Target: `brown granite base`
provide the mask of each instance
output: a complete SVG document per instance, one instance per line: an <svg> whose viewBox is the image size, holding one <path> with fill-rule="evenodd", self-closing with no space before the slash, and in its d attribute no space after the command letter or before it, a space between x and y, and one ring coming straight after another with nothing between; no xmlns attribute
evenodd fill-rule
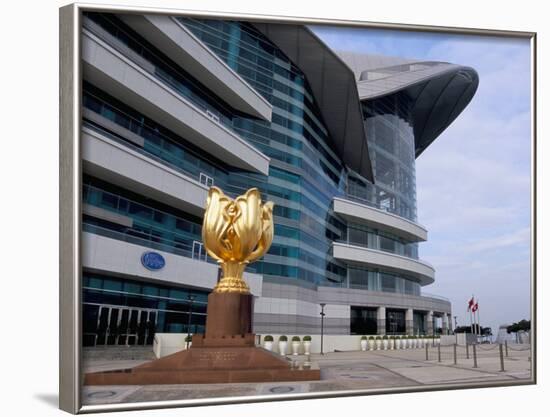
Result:
<svg viewBox="0 0 550 417"><path fill-rule="evenodd" d="M190 349L176 353L131 369L91 373L85 374L84 385L138 385L161 384L189 384L245 382L299 381L320 380L320 369L293 369L287 359L261 348L255 347L194 347Z"/></svg>
<svg viewBox="0 0 550 417"><path fill-rule="evenodd" d="M293 368L286 358L254 345L255 335L251 333L252 305L253 296L249 295L227 293L223 294L211 293L208 298L206 335L194 334L191 348L129 369L91 373L84 375L84 385L139 385L162 384L186 384L248 382L303 381L320 380L320 370L316 368Z"/></svg>

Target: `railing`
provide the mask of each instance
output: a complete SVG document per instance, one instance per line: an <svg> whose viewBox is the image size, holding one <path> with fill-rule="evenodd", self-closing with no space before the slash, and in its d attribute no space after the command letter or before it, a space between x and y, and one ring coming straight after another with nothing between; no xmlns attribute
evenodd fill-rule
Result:
<svg viewBox="0 0 550 417"><path fill-rule="evenodd" d="M134 49L131 48L120 39L112 34L98 23L87 17L84 21L84 27L117 51L140 66L140 68L169 86L173 89L180 95L206 114L209 112L217 117L216 122L224 126L237 134L233 128L231 119L209 104L206 100L191 92L191 89L201 90L201 93L211 101L215 101L218 99L208 94L203 87L194 82L184 75L169 63L152 51L144 46L140 41L126 32L119 28L118 31L123 32L125 37L130 39ZM144 56L152 57L162 65L160 66ZM186 78L185 82L177 78ZM136 47L140 49L141 53L135 50Z"/></svg>
<svg viewBox="0 0 550 417"><path fill-rule="evenodd" d="M133 231L129 228L127 233L118 231L83 222L82 227L82 231L87 232L133 244L139 245L189 258L193 259L197 259L193 251L193 248L190 244L189 248L183 247L184 248L179 248L167 243L157 242L148 239L135 236L131 234ZM206 256L206 261L210 263L216 263L214 259ZM200 260L203 262L205 257L201 257Z"/></svg>
<svg viewBox="0 0 550 417"><path fill-rule="evenodd" d="M160 147L146 140L148 136L143 135L147 143L142 147L137 145L127 140L122 136L115 134L99 125L88 121L84 120L82 126L88 128L108 137L108 138L129 148L157 162L191 178L198 181L207 187L214 185L214 178L210 175L201 170L201 167L195 165L185 159L175 157L176 152L171 152L166 150L168 147L167 142L157 138L160 143Z"/></svg>
<svg viewBox="0 0 550 417"><path fill-rule="evenodd" d="M362 242L357 242L347 239L338 239L333 242L341 243L347 245L351 245L363 248L375 250L383 252L408 258L417 261L419 260L417 250L412 250L406 253L406 251L400 252L394 251L380 247L374 247ZM396 240L385 237L385 238L394 242L398 244L403 244Z"/></svg>
<svg viewBox="0 0 550 417"><path fill-rule="evenodd" d="M423 297L427 297L436 299L448 302L450 303L451 302L450 299L447 298L442 296L428 293L422 292L421 295Z"/></svg>
<svg viewBox="0 0 550 417"><path fill-rule="evenodd" d="M345 191L345 198L376 209L401 217L414 223L416 223L416 216L404 216L394 210L391 210L387 207L382 206L374 203L363 196L357 195L353 190L353 188L348 185Z"/></svg>

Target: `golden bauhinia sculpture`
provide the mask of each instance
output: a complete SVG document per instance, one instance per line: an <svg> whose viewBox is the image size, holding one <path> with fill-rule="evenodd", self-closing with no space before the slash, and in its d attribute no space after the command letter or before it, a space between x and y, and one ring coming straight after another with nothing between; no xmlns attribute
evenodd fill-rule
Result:
<svg viewBox="0 0 550 417"><path fill-rule="evenodd" d="M246 294L250 293L248 286L242 277L243 272L247 265L263 256L269 248L273 239L273 202L261 203L261 194L257 188L249 189L245 194L238 197L234 200L224 194L222 190L214 186L209 190L202 230L203 242L208 254L219 262L224 276L215 287L213 291L218 293L231 292Z"/></svg>

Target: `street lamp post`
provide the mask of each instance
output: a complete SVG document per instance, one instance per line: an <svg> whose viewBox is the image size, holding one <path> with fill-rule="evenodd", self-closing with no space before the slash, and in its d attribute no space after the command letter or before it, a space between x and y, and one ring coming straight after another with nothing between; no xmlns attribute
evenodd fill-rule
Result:
<svg viewBox="0 0 550 417"><path fill-rule="evenodd" d="M192 308L195 297L192 293L188 295L189 304L188 323L188 334L186 340L186 349L189 349L190 335L190 330L192 315Z"/></svg>
<svg viewBox="0 0 550 417"><path fill-rule="evenodd" d="M453 331L455 335L455 344L458 344L458 336L456 332L457 324L457 317L455 314L454 319L454 331Z"/></svg>
<svg viewBox="0 0 550 417"><path fill-rule="evenodd" d="M320 351L321 355L324 355L323 349L323 345L324 325L324 315L325 317L324 308L326 304L327 303L320 303L321 309L320 315L321 317L321 340Z"/></svg>

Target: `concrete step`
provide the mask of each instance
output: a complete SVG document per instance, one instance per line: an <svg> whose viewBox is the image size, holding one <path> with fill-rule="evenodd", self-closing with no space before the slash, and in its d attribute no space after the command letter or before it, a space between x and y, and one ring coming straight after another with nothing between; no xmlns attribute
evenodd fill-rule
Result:
<svg viewBox="0 0 550 417"><path fill-rule="evenodd" d="M99 347L87 347L83 348L83 359L88 360L150 360L155 359L155 357L152 346L101 346Z"/></svg>

